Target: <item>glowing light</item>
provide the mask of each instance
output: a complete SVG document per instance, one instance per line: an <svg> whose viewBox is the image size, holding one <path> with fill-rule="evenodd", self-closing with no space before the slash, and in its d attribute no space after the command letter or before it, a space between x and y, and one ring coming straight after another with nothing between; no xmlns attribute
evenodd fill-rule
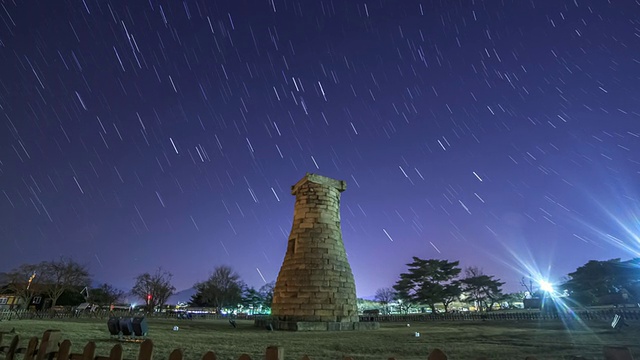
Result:
<svg viewBox="0 0 640 360"><path fill-rule="evenodd" d="M540 289L545 292L552 293L554 292L554 289L552 284L545 280L540 280L539 283Z"/></svg>
<svg viewBox="0 0 640 360"><path fill-rule="evenodd" d="M34 271L32 275L29 278L28 282L27 289L29 289L32 283L32 282L36 276L36 272Z"/></svg>

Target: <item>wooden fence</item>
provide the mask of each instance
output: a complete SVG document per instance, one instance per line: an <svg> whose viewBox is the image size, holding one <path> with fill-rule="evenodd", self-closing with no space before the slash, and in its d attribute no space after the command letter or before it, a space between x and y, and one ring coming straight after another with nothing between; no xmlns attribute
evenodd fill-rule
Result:
<svg viewBox="0 0 640 360"><path fill-rule="evenodd" d="M530 311L508 312L497 311L480 313L476 312L464 312L429 314L385 315L360 315L360 321L365 322L373 321L380 322L412 322L435 321L477 321L494 320L498 321L529 320L541 321L546 320L569 320L573 319L590 320L611 321L616 313L628 320L640 320L640 309L634 308L612 308L604 310L584 310L572 312L552 312ZM23 319L60 319L77 317L106 319L112 316L121 317L130 317L138 314L153 318L176 318L178 314L169 312L161 313L133 313L125 311L111 312L107 310L100 310L92 312L85 311L81 312L69 311L58 312L50 311L6 310L0 310L0 320ZM225 315L213 314L192 314L192 319L226 319ZM241 320L245 319L252 320L265 315L239 315L234 318Z"/></svg>
<svg viewBox="0 0 640 360"><path fill-rule="evenodd" d="M0 359L9 360L123 360L123 348L119 343L113 346L108 356L96 355L96 343L88 342L80 353L75 353L71 351L72 343L68 340L62 340L62 333L58 330L46 330L41 340L34 336L22 347L19 335L0 333ZM605 360L634 360L628 348L604 346L603 353ZM154 355L154 346L152 340L148 339L141 342L137 360L152 360ZM284 351L282 347L271 346L266 348L264 360L284 360ZM427 356L427 360L448 360L447 355L439 349L435 349ZM168 360L184 360L184 354L183 349L175 349L168 355ZM214 352L208 351L202 356L200 360L217 360ZM8 346L2 346L2 336L13 335ZM242 353L237 360L251 360L250 356ZM536 360L536 358L529 356L524 360ZM306 354L301 360L311 360ZM585 360L580 357L574 357L573 360ZM350 357L344 357L343 360L354 360ZM395 360L394 357L387 360Z"/></svg>

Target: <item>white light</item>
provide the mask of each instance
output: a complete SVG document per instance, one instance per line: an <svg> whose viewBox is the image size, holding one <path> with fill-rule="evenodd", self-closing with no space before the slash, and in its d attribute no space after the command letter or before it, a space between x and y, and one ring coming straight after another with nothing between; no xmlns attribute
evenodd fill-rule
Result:
<svg viewBox="0 0 640 360"><path fill-rule="evenodd" d="M551 293L554 292L553 285L550 283L544 280L540 280L539 283L541 290Z"/></svg>

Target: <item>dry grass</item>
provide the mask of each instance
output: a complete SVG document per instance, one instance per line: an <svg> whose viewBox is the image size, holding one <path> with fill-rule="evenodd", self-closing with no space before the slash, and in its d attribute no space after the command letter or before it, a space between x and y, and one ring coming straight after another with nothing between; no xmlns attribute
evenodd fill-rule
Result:
<svg viewBox="0 0 640 360"><path fill-rule="evenodd" d="M156 359L164 359L175 348L184 348L186 359L195 360L207 351L214 351L219 359L237 359L240 354L247 353L254 359L262 359L266 346L275 345L284 347L286 359L299 359L307 353L313 360L328 359L337 360L349 355L356 359L379 360L395 357L400 360L426 359L430 351L437 347L445 351L451 359L473 359L483 356L493 359L523 359L530 354L542 359L565 359L575 354L594 359L602 359L602 345L628 346L636 357L640 355L640 324L634 323L619 332L612 331L606 322L591 322L585 325L575 324L569 329L560 322L549 321L539 322L494 321L478 322L419 322L410 324L383 323L380 330L359 332L270 332L264 329L254 327L252 321L238 321L238 328L234 329L225 320L186 320L156 319L150 318L149 322L149 338L154 340ZM17 333L25 337L40 336L45 329L61 329L64 338L71 339L73 352L80 352L88 340L96 342L99 355L108 355L110 349L117 340L110 339L105 319L68 319L64 320L17 320L0 322L0 330L5 331L15 327ZM123 343L126 358L135 359L139 345L134 343ZM174 325L179 325L180 331L172 331ZM415 337L414 332L419 332L421 336Z"/></svg>

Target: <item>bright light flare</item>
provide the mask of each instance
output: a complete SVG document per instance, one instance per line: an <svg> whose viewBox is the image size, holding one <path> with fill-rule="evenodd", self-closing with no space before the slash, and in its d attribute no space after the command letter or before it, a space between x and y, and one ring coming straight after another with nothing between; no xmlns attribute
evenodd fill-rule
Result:
<svg viewBox="0 0 640 360"><path fill-rule="evenodd" d="M553 285L547 281L545 280L541 280L538 282L541 290L548 293L553 293L554 291Z"/></svg>

